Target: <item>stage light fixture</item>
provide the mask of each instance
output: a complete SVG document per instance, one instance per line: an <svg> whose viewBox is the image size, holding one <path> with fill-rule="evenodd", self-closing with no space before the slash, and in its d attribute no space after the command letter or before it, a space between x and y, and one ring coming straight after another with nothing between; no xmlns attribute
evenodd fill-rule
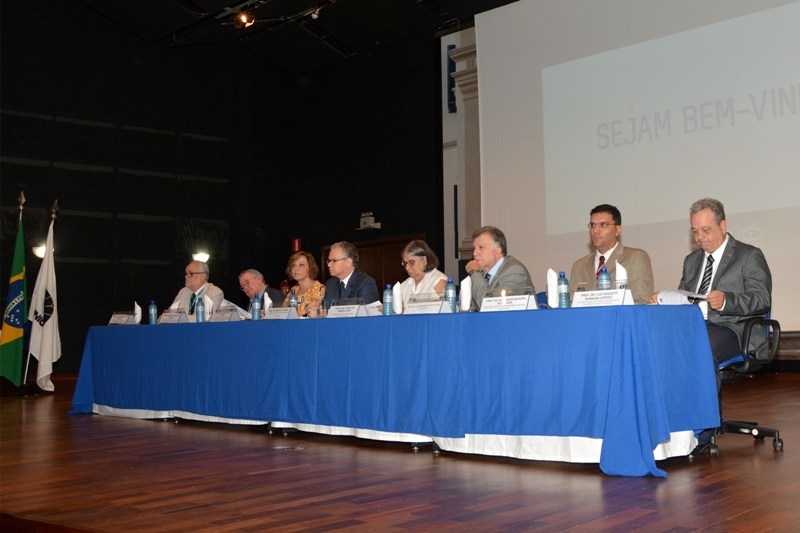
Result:
<svg viewBox="0 0 800 533"><path fill-rule="evenodd" d="M235 16L234 23L237 28L247 28L251 26L255 23L255 19L249 12L242 11Z"/></svg>

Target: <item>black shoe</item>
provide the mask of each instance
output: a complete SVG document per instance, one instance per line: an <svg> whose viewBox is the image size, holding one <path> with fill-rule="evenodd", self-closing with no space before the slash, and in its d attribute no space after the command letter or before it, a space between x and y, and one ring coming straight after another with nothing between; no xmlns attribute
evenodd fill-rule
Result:
<svg viewBox="0 0 800 533"><path fill-rule="evenodd" d="M712 438L715 433L715 429L705 429L698 435L697 439L698 443L689 455L689 458L694 458L700 456L710 448L712 443Z"/></svg>

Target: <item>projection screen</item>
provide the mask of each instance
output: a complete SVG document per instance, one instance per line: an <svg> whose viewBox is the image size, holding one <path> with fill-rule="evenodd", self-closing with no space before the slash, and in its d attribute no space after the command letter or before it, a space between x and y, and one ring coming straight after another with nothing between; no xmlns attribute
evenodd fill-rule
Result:
<svg viewBox="0 0 800 533"><path fill-rule="evenodd" d="M502 227L509 240L509 252L528 265L538 290L544 290L546 269L569 271L573 262L590 251L587 224L591 207L603 203L615 204L623 214L622 243L648 250L653 263L656 289L676 288L680 278L683 259L692 249L688 210L693 201L709 196L725 203L730 234L763 250L773 274L773 316L781 321L784 330L800 330L798 265L800 256L800 3L775 0L534 0L522 1L477 16L476 26L481 148L482 222Z"/></svg>

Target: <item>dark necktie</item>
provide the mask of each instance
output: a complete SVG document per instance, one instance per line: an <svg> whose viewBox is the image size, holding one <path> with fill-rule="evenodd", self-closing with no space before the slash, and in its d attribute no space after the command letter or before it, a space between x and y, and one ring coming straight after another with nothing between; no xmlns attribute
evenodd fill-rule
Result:
<svg viewBox="0 0 800 533"><path fill-rule="evenodd" d="M707 258L707 262L705 267L701 284L698 293L704 295L708 292L710 287L713 272L713 268L714 258L710 254Z"/></svg>
<svg viewBox="0 0 800 533"><path fill-rule="evenodd" d="M196 293L192 293L190 297L188 314L192 315L194 313L197 297Z"/></svg>
<svg viewBox="0 0 800 533"><path fill-rule="evenodd" d="M488 272L484 274L484 278L488 286L491 276Z"/></svg>
<svg viewBox="0 0 800 533"><path fill-rule="evenodd" d="M596 273L596 279L598 278L602 268L604 266L605 262L605 258L602 254L599 259L598 267Z"/></svg>
<svg viewBox="0 0 800 533"><path fill-rule="evenodd" d="M344 298L345 292L346 285L342 280L340 283L340 296Z"/></svg>

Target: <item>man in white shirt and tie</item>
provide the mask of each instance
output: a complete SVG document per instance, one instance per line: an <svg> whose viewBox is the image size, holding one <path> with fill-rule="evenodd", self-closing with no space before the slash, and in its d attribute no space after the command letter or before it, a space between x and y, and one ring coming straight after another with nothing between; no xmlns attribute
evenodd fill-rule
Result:
<svg viewBox="0 0 800 533"><path fill-rule="evenodd" d="M571 292L597 289L597 279L601 265L605 265L612 280L617 280L616 264L618 263L624 267L627 273L627 283L636 304L645 304L654 290L654 283L650 258L646 251L637 248L625 246L619 241L622 231L622 217L618 208L608 204L601 204L592 209L588 226L593 251L573 263L569 279Z"/></svg>
<svg viewBox="0 0 800 533"><path fill-rule="evenodd" d="M212 300L212 308L205 311L210 314L218 310L224 299L224 293L220 288L208 281L210 273L207 263L199 261L193 261L186 266L184 274L185 280L185 285L176 296L170 308L174 310L179 309L184 310L188 315L190 320L194 320L195 309L197 299L207 295Z"/></svg>

